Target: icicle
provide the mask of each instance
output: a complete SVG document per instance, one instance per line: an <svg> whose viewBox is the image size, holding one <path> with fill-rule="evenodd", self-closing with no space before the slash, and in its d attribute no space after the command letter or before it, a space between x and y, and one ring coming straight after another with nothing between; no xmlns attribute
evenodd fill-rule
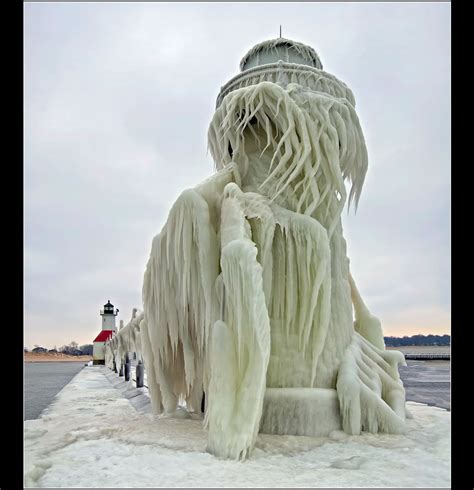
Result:
<svg viewBox="0 0 474 490"><path fill-rule="evenodd" d="M250 226L246 219L244 196L235 184L228 184L225 189L221 220L221 239L222 249L221 258L222 278L225 294L225 322L221 320L215 323L212 330L211 363L211 373L206 421L209 428L208 451L214 454L235 459L245 459L251 452L258 433L266 384L266 375L270 351L270 326L263 288L262 268L257 260L257 248L251 240Z"/></svg>
<svg viewBox="0 0 474 490"><path fill-rule="evenodd" d="M185 398L195 411L200 411L200 402L208 375L204 371L204 362L210 327L216 319L216 300L213 286L218 274L219 262L216 234L217 225L214 221L219 213L219 193L232 176L232 169L225 169L197 189L183 192L173 207L161 234L155 237L145 274L143 289L144 311L147 322L147 332L155 365L156 381L160 389L165 411L170 412L176 410L179 397Z"/></svg>
<svg viewBox="0 0 474 490"><path fill-rule="evenodd" d="M355 316L354 328L359 334L376 347L381 350L385 350L384 338L380 320L372 315L371 315L360 294L351 275L349 275L349 280L351 288L352 301L354 306Z"/></svg>
<svg viewBox="0 0 474 490"><path fill-rule="evenodd" d="M354 201L357 206L367 168L367 153L359 122L352 105L346 99L337 99L327 94L309 91L296 84L290 84L284 89L272 82L263 82L255 85L235 90L227 95L224 102L216 111L209 129L209 148L218 168L222 168L219 163L228 161L228 149L230 145L234 152L234 160L241 168L241 175L245 178L254 163L249 161L246 141L251 135L260 149L261 139L265 141L264 151L272 155L267 174L260 184L259 190L278 203L283 203L295 212L317 216L320 208L326 211L336 208L323 223L331 236L347 199L343 179L348 179L352 184L347 204ZM255 138L254 119L263 137ZM277 142L272 125L282 135ZM242 107L245 111L237 123L234 115L242 113Z"/></svg>
<svg viewBox="0 0 474 490"><path fill-rule="evenodd" d="M344 431L350 434L358 434L362 431L396 433L404 433L406 429L405 422L405 391L399 377L397 365L401 364L406 365L403 354L397 351L386 351L378 349L361 337L358 333L354 332L352 342L346 351L339 370L337 389L341 410L342 423Z"/></svg>

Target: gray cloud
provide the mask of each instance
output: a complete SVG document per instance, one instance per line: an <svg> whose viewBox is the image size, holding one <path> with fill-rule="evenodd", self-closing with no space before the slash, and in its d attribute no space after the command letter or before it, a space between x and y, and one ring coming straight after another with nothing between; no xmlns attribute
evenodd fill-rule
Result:
<svg viewBox="0 0 474 490"><path fill-rule="evenodd" d="M141 305L141 283L152 239L165 222L169 208L181 191L195 185L212 173L212 161L206 153L206 134L220 86L237 73L240 59L256 42L277 36L279 24L283 24L283 36L311 44L319 53L325 68L353 88L369 151L369 170L358 213L343 217L352 271L368 304L387 326L386 333L429 330L450 331L450 4L432 3L258 4L61 3L28 3L25 10L25 343L62 344L70 341L89 342L100 328L98 310L109 297L127 321L132 307Z"/></svg>

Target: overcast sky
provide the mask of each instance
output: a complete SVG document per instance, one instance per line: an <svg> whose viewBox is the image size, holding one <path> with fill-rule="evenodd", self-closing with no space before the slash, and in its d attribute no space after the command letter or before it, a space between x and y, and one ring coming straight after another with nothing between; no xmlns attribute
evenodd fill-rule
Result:
<svg viewBox="0 0 474 490"><path fill-rule="evenodd" d="M357 215L344 213L343 222L353 276L371 312L381 318L385 335L409 335L419 333L450 333L450 212L451 208L450 137L450 5L446 3L299 3L43 3L25 3L25 208L25 311L25 345L59 346L72 341L89 344L101 329L99 310L108 299L120 310L120 317L128 322L133 307L141 307L142 280L153 237L162 229L170 207L181 191L197 184L213 172L213 164L207 152L207 130L221 85L238 73L239 60L255 43L278 36L281 23L284 37L310 44L318 53L325 69L352 87L369 154L369 168Z"/></svg>

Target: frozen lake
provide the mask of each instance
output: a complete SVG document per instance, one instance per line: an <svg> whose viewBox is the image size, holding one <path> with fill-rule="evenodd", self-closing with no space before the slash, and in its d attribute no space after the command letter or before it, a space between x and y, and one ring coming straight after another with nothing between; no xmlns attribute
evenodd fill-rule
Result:
<svg viewBox="0 0 474 490"><path fill-rule="evenodd" d="M415 361L407 360L407 366L399 366L400 376L403 382L406 393L406 399L450 410L450 382L451 376L450 365L450 361Z"/></svg>
<svg viewBox="0 0 474 490"><path fill-rule="evenodd" d="M33 362L24 363L24 420L36 419L45 408L50 404L54 397L72 378L76 374L83 368L85 362Z"/></svg>

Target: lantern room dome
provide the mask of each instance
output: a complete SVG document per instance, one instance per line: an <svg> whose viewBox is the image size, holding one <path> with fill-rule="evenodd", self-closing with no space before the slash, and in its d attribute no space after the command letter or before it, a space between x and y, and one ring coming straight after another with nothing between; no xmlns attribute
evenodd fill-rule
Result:
<svg viewBox="0 0 474 490"><path fill-rule="evenodd" d="M108 302L104 305L103 314L108 315L106 314L113 315L115 314L114 309L114 305L112 304L111 303L109 299Z"/></svg>
<svg viewBox="0 0 474 490"><path fill-rule="evenodd" d="M240 63L240 70L244 71L257 66L274 63L280 61L302 65L307 65L315 68L322 69L323 67L318 55L315 50L311 47L302 43L283 38L279 38L264 41L256 45L249 50L242 59Z"/></svg>

